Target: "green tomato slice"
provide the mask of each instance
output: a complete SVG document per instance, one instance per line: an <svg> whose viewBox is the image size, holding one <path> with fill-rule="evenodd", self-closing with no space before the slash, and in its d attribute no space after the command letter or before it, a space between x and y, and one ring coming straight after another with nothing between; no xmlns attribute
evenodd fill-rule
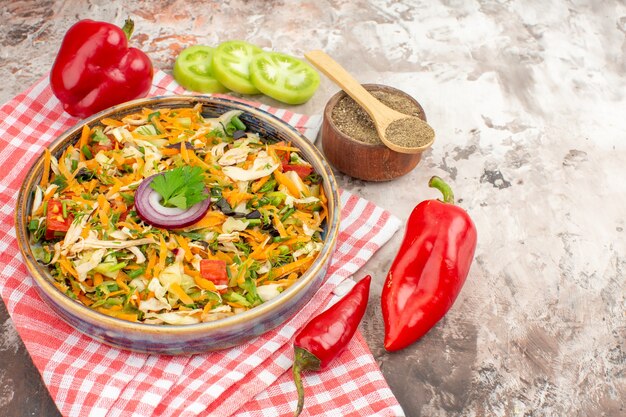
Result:
<svg viewBox="0 0 626 417"><path fill-rule="evenodd" d="M188 90L204 93L222 93L228 91L224 86L217 81L213 75L212 64L213 53L215 49L211 47L202 45L195 45L184 49L178 56L175 63L173 71L173 75L176 81L183 87Z"/></svg>
<svg viewBox="0 0 626 417"><path fill-rule="evenodd" d="M319 74L308 64L292 56L276 52L263 52L254 58L250 66L251 79L254 85L263 93L279 101L289 104L300 104L309 100L313 95L319 86L320 80Z"/></svg>
<svg viewBox="0 0 626 417"><path fill-rule="evenodd" d="M213 72L216 79L222 84L233 91L244 94L259 94L260 91L254 86L250 80L250 64L254 57L263 52L259 47L243 41L234 40L221 43L215 50L213 58Z"/></svg>

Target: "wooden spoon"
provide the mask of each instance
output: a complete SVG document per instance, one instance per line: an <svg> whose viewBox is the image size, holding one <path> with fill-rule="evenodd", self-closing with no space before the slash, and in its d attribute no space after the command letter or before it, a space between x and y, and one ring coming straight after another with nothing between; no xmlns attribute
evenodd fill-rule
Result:
<svg viewBox="0 0 626 417"><path fill-rule="evenodd" d="M388 147L397 152L410 154L423 152L432 145L435 135L433 129L425 122L419 118L401 113L388 107L374 97L340 65L320 49L305 53L305 57L318 69L339 86L363 108L370 116L374 123L381 141ZM397 135L399 129L404 139L399 141ZM398 122L392 128L388 130L389 126L394 122Z"/></svg>

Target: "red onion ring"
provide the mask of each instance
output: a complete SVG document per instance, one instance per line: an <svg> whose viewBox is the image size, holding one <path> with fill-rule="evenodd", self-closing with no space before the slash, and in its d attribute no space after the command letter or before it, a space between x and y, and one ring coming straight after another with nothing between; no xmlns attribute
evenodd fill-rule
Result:
<svg viewBox="0 0 626 417"><path fill-rule="evenodd" d="M205 199L186 210L166 207L160 204L161 196L153 189L148 185L159 175L164 175L162 173L151 176L143 180L135 192L135 208L139 217L145 222L153 226L166 229L174 229L186 227L197 222L203 217L210 207L210 198Z"/></svg>

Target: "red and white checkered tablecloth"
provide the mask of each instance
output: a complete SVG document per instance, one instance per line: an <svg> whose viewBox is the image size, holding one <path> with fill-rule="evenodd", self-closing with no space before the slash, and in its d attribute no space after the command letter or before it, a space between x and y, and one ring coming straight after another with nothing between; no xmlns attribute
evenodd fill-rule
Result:
<svg viewBox="0 0 626 417"><path fill-rule="evenodd" d="M327 305L336 286L356 272L400 227L400 221L376 205L345 191L341 191L342 221L336 252L331 262L326 280L314 298L296 315L280 327L243 345L227 350L197 355L176 357L144 354L117 349L100 343L76 331L52 313L38 296L18 250L13 217L17 194L28 168L47 144L79 120L65 113L50 89L47 76L0 108L0 292L19 334L62 415L79 417L156 416L186 417L191 416L289 416L294 412L297 395L289 372L293 357L291 338L300 327ZM404 416L403 412L387 385L362 336L358 332L346 351L324 372L306 374L304 381L307 396L303 416ZM319 119L254 103L292 124L311 139L319 129ZM168 75L159 70L155 75L151 96L186 92Z"/></svg>

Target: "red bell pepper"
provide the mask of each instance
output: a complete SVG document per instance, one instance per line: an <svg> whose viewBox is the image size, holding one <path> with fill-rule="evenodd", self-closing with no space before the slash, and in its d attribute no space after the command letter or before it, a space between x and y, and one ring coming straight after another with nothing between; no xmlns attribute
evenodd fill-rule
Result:
<svg viewBox="0 0 626 417"><path fill-rule="evenodd" d="M295 414L296 417L301 413L304 403L304 390L301 379L301 372L307 370L319 371L328 365L338 354L342 352L355 333L367 307L371 278L368 274L362 279L340 300L306 324L296 336L294 341L295 357L292 371L298 394L298 402Z"/></svg>
<svg viewBox="0 0 626 417"><path fill-rule="evenodd" d="M421 338L448 312L459 294L468 274L477 242L477 234L475 226L468 214L462 208L455 206L452 190L440 177L432 177L428 185L443 192L443 200L426 200L416 206L409 217L404 238L398 253L391 266L383 286L381 302L385 327L385 338L384 345L387 351L395 351L406 347Z"/></svg>
<svg viewBox="0 0 626 417"><path fill-rule="evenodd" d="M153 74L152 64L148 56L138 48L129 48L128 42L134 26L132 20L128 19L123 29L109 23L90 20L82 20L73 25L65 35L56 59L51 70L50 81L53 93L61 102L65 111L73 116L86 117L104 109L123 102L146 96L151 86Z"/></svg>

